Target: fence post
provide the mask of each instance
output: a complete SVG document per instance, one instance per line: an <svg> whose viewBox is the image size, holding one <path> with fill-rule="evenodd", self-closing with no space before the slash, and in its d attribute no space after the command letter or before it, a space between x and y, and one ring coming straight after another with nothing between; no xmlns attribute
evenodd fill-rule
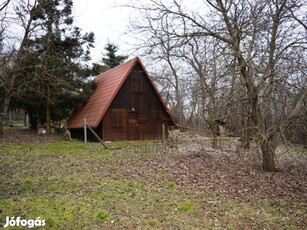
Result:
<svg viewBox="0 0 307 230"><path fill-rule="evenodd" d="M166 130L165 123L163 123L162 126L162 140L163 144L165 144L166 136Z"/></svg>
<svg viewBox="0 0 307 230"><path fill-rule="evenodd" d="M86 149L87 147L87 122L85 117L84 119L84 145Z"/></svg>

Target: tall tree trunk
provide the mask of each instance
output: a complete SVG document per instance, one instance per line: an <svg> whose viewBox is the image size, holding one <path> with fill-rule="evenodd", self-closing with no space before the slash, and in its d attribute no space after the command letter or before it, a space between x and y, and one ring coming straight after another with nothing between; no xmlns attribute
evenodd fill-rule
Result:
<svg viewBox="0 0 307 230"><path fill-rule="evenodd" d="M4 134L3 125L3 115L0 110L0 136Z"/></svg>
<svg viewBox="0 0 307 230"><path fill-rule="evenodd" d="M275 163L275 151L277 147L277 143L275 139L274 141L275 138L267 138L269 139L264 139L260 146L262 153L262 158L263 158L262 162L262 166L263 170L267 171L272 172L276 170Z"/></svg>
<svg viewBox="0 0 307 230"><path fill-rule="evenodd" d="M30 128L34 130L37 129L37 125L38 117L36 113L32 112L27 112L29 116L29 118Z"/></svg>
<svg viewBox="0 0 307 230"><path fill-rule="evenodd" d="M48 85L47 91L47 95L46 112L46 130L47 134L51 134L51 90L49 86Z"/></svg>
<svg viewBox="0 0 307 230"><path fill-rule="evenodd" d="M8 112L10 100L11 96L12 88L10 87L10 89L5 95L3 104L0 107L0 135L3 135L4 134L3 123L3 115ZM13 85L9 85L11 86Z"/></svg>
<svg viewBox="0 0 307 230"><path fill-rule="evenodd" d="M241 134L242 146L245 152L246 149L250 149L251 135L250 126L248 118L246 118L245 116L241 118Z"/></svg>
<svg viewBox="0 0 307 230"><path fill-rule="evenodd" d="M213 149L217 149L218 148L217 145L217 133L215 129L211 132L212 134L212 147Z"/></svg>
<svg viewBox="0 0 307 230"><path fill-rule="evenodd" d="M258 103L260 103L258 99L259 89L254 83L252 76L247 74L247 70L248 68L247 64L241 54L238 58L238 62L240 67L240 73L244 81L248 94L250 102L251 108L251 117L255 125L258 129L260 137L261 142L260 146L262 153L262 167L264 171L271 171L271 172L276 170L275 165L275 150L277 146L277 136L267 137L266 138L265 133L267 133L266 122L264 116L266 112L264 108ZM241 51L237 50L239 54L239 52Z"/></svg>
<svg viewBox="0 0 307 230"><path fill-rule="evenodd" d="M47 104L46 109L46 130L47 134L51 134L51 113L50 104Z"/></svg>
<svg viewBox="0 0 307 230"><path fill-rule="evenodd" d="M217 143L217 135L218 127L217 127L218 125L216 121L214 120L213 120L210 122L211 124L210 123L211 127L211 139L212 147L213 149L217 149L218 148Z"/></svg>

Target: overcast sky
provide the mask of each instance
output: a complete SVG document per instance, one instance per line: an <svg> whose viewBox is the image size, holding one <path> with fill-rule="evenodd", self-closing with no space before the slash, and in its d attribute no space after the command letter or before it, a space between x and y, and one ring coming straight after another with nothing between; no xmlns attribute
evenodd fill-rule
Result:
<svg viewBox="0 0 307 230"><path fill-rule="evenodd" d="M127 31L127 27L129 23L129 16L134 12L126 7L114 7L117 5L123 5L129 3L129 0L74 0L74 8L75 24L81 28L83 32L94 32L96 40L95 47L92 51L92 55L93 61L101 60L102 56L102 52L104 52L104 48L108 41L112 42L119 46L119 53L127 54L128 51L131 47L127 45L127 37L122 35Z"/></svg>
<svg viewBox="0 0 307 230"><path fill-rule="evenodd" d="M124 5L128 5L133 2L138 3L142 3L151 2L148 0L74 0L74 13L76 25L82 28L83 32L94 32L96 40L95 47L92 51L92 60L98 62L102 57L102 52L104 52L104 48L108 41L119 46L119 50L118 54L129 55L136 55L129 44L137 43L136 41L123 34L128 31L129 19L130 17L134 17L139 13L132 9L133 8L124 7ZM187 9L196 12L202 8L204 4L203 0L181 0L181 5ZM171 2L171 0L163 0L164 3Z"/></svg>

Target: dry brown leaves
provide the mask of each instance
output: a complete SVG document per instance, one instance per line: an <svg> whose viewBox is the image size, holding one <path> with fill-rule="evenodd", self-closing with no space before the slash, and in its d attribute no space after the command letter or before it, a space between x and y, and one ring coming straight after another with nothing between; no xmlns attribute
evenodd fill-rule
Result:
<svg viewBox="0 0 307 230"><path fill-rule="evenodd" d="M261 158L258 153L253 152L246 154L242 157L238 157L234 149L233 140L225 142L221 144L222 149L216 150L210 149L210 140L207 138L187 138L177 141L176 148L169 152L153 160L148 160L146 168L157 168L162 169L168 172L172 180L181 186L188 187L193 187L204 193L213 194L219 197L227 197L237 199L256 199L271 198L275 199L292 198L300 200L305 203L307 199L307 179L306 162L303 164L296 164L291 161L292 158L284 159L278 161L278 171L274 172L266 172L261 169Z"/></svg>
<svg viewBox="0 0 307 230"><path fill-rule="evenodd" d="M38 144L51 142L62 139L60 138L63 138L57 135L38 135L36 130L22 129L18 128L14 129L13 128L5 132L4 135L0 135L0 147L6 145L11 145L18 144L24 142L35 144Z"/></svg>

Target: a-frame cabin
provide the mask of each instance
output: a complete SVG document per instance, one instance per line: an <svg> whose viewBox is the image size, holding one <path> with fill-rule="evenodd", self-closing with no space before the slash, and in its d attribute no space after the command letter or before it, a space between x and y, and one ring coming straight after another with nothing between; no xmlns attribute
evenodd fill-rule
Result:
<svg viewBox="0 0 307 230"><path fill-rule="evenodd" d="M68 125L73 137L82 137L83 133L82 129L84 125L84 118L86 118L87 124L93 128L103 141L132 140L161 139L163 136L168 137L168 127L175 125L174 119L153 82L149 76L147 71L138 57L129 61L97 76L94 80L96 84L96 88L87 101L83 106L72 114L68 121Z"/></svg>

